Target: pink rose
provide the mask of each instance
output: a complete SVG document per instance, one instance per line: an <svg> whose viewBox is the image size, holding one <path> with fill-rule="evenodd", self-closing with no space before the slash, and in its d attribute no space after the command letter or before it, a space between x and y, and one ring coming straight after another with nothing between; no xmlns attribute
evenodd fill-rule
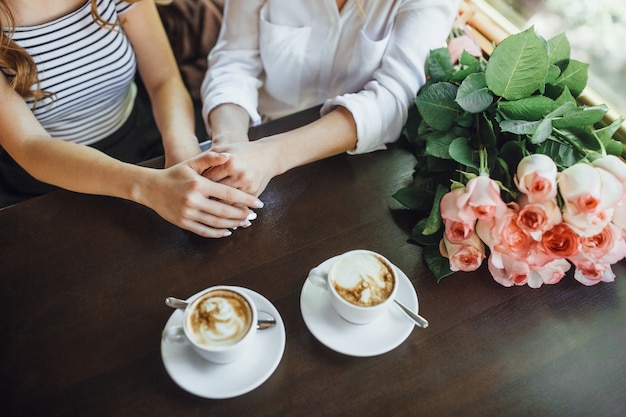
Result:
<svg viewBox="0 0 626 417"><path fill-rule="evenodd" d="M592 163L593 166L607 171L614 175L622 184L626 188L626 164L623 160L616 156L612 155L609 155L595 160Z"/></svg>
<svg viewBox="0 0 626 417"><path fill-rule="evenodd" d="M509 256L499 253L496 251L491 253L488 263L489 270L494 280L504 286L509 287L515 285L519 286L527 284L530 288L538 288L545 284L554 284L559 282L564 276L567 271L571 268L571 264L565 259L552 259L545 262L540 266L534 266L530 263L515 259Z"/></svg>
<svg viewBox="0 0 626 417"><path fill-rule="evenodd" d="M560 172L557 176L558 187L567 209L573 216L582 213L593 214L613 207L621 200L624 193L624 187L618 178L607 170L595 167L585 163L578 163Z"/></svg>
<svg viewBox="0 0 626 417"><path fill-rule="evenodd" d="M611 265L623 259L626 255L626 243L620 229L613 224L609 224L602 232L595 236L583 238L581 240L580 251L575 255L569 258L576 268L574 277L580 282L586 285L594 285L599 282L612 282L615 276L611 269Z"/></svg>
<svg viewBox="0 0 626 417"><path fill-rule="evenodd" d="M615 208L613 214L612 221L616 226L622 230L622 234L626 237L626 196Z"/></svg>
<svg viewBox="0 0 626 417"><path fill-rule="evenodd" d="M543 233L541 242L542 246L546 253L556 258L569 258L578 253L579 247L579 237L566 223L560 223Z"/></svg>
<svg viewBox="0 0 626 417"><path fill-rule="evenodd" d="M553 160L548 156L541 154L533 154L522 159L518 165L516 174L514 178L515 183L519 191L527 195L530 202L532 203L550 201L556 197L557 191L557 185L556 181L557 175L557 168Z"/></svg>
<svg viewBox="0 0 626 417"><path fill-rule="evenodd" d="M453 243L459 243L464 240L469 238L473 234L476 217L472 208L459 202L461 196L465 195L465 189L461 188L457 188L444 195L440 203L440 213L445 226L445 233L448 240Z"/></svg>
<svg viewBox="0 0 626 417"><path fill-rule="evenodd" d="M482 57L482 49L478 40L472 33L470 29L466 28L464 34L460 36L456 37L452 39L448 42L448 49L450 53L452 63L457 63L461 56L464 50L470 54L476 57Z"/></svg>
<svg viewBox="0 0 626 417"><path fill-rule="evenodd" d="M518 214L517 221L518 226L528 234L536 241L540 241L543 232L549 229L562 221L561 211L555 201L551 200L541 203L532 203L523 205Z"/></svg>
<svg viewBox="0 0 626 417"><path fill-rule="evenodd" d="M506 255L494 256L496 253L492 252L488 261L488 268L494 280L505 287L510 287L514 285L522 286L526 284L531 273L530 267L526 262L520 261Z"/></svg>
<svg viewBox="0 0 626 417"><path fill-rule="evenodd" d="M485 221L488 221L506 211L506 205L503 201L500 195L500 190L498 184L486 175L481 175L471 179L466 186L466 193L460 196L458 201L463 207L466 203L475 213L477 219Z"/></svg>
<svg viewBox="0 0 626 417"><path fill-rule="evenodd" d="M615 275L609 265L595 263L589 260L583 260L574 264L576 268L574 275L574 278L581 283L587 286L591 286L601 282L613 282L615 278Z"/></svg>
<svg viewBox="0 0 626 417"><path fill-rule="evenodd" d="M479 236L484 237L484 241L489 242L491 249L512 257L517 260L526 261L530 255L532 249L535 244L533 238L522 229L518 224L517 220L519 216L519 205L512 203L506 208L504 213L493 220L491 228L488 232L490 236L484 236L485 232L484 226L481 226L481 232Z"/></svg>
<svg viewBox="0 0 626 417"><path fill-rule="evenodd" d="M611 221L613 217L614 210L613 208L593 213L578 212L577 214L572 213L570 207L566 206L562 213L563 221L573 229L578 234L582 236L592 236L601 232Z"/></svg>
<svg viewBox="0 0 626 417"><path fill-rule="evenodd" d="M450 267L451 271L461 271L468 272L477 270L480 266L485 258L485 249L484 245L480 240L477 235L473 234L471 237L460 243L452 243L444 236L440 243L440 253L445 257L449 259Z"/></svg>
<svg viewBox="0 0 626 417"><path fill-rule="evenodd" d="M567 271L571 268L571 264L566 259L555 259L539 268L533 268L531 275L528 280L529 287L534 288L538 288L543 284L556 284L564 277Z"/></svg>

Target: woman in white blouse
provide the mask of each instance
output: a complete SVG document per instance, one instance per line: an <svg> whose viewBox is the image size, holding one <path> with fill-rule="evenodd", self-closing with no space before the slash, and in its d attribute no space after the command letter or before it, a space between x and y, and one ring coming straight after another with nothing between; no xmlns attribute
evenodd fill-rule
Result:
<svg viewBox="0 0 626 417"><path fill-rule="evenodd" d="M213 142L212 150L231 153L230 161L203 174L258 196L273 177L298 166L344 152L363 153L381 149L398 138L406 120L410 102L425 81L424 64L430 50L443 45L458 11L459 0L228 0L225 5L223 25L217 44L209 55L209 66L202 87L204 117ZM302 128L250 142L247 136L248 126L321 104L321 118Z"/></svg>

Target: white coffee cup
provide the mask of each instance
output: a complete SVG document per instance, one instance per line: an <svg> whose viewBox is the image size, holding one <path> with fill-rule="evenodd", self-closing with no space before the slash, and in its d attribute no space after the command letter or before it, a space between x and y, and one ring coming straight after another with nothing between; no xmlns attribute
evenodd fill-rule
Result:
<svg viewBox="0 0 626 417"><path fill-rule="evenodd" d="M209 361L216 363L231 363L244 356L253 343L257 330L257 324L258 312L253 300L244 292L237 287L227 286L216 286L207 289L191 297L187 306L184 311L183 324L179 326L171 326L164 329L162 337L165 342L182 342L187 341L200 356Z"/></svg>
<svg viewBox="0 0 626 417"><path fill-rule="evenodd" d="M369 323L384 314L396 296L398 284L398 279L396 270L391 262L383 256L375 252L367 250L353 250L338 256L333 262L327 274L317 269L312 270L309 276L309 281L313 284L329 291L332 306L340 316L351 323L360 324Z"/></svg>

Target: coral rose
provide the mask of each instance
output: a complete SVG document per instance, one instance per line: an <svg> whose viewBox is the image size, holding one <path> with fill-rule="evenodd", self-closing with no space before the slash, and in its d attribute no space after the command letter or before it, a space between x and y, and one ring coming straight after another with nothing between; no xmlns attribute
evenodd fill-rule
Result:
<svg viewBox="0 0 626 417"><path fill-rule="evenodd" d="M540 241L543 232L551 228L562 221L561 211L555 201L550 200L542 203L532 203L523 205L516 220L519 227L532 237L536 241Z"/></svg>
<svg viewBox="0 0 626 417"><path fill-rule="evenodd" d="M518 165L514 180L518 190L528 196L528 200L532 203L550 201L556 197L557 191L557 185L556 181L557 175L557 168L553 160L548 156L541 154L533 154L522 159Z"/></svg>
<svg viewBox="0 0 626 417"><path fill-rule="evenodd" d="M559 223L543 234L541 242L545 252L557 258L568 258L577 254L579 249L579 237L566 223Z"/></svg>

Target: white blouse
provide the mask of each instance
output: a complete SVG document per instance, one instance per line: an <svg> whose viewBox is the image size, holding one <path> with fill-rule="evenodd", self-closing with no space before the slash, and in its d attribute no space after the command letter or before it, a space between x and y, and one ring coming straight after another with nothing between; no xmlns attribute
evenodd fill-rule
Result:
<svg viewBox="0 0 626 417"><path fill-rule="evenodd" d="M348 0L339 13L335 0L227 0L219 40L209 56L209 66L202 87L204 121L212 109L221 104L233 103L245 108L254 124L322 104L322 115L342 105L351 112L356 123L358 139L356 154L385 148L384 144L397 140L406 120L410 102L425 82L424 64L430 50L443 46L457 13L460 0L361 0L362 12L353 0Z"/></svg>

